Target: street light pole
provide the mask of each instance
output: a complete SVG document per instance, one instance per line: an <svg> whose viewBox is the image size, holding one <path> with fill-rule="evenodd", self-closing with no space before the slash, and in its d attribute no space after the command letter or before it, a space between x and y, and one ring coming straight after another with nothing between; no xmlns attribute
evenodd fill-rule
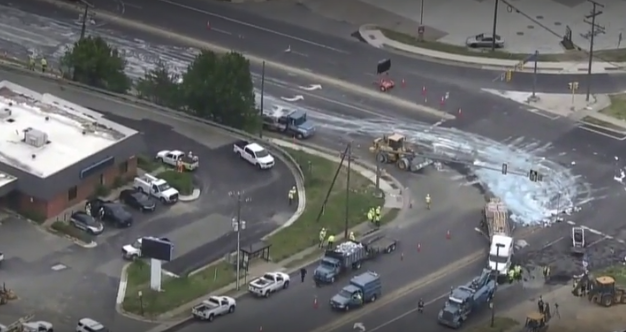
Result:
<svg viewBox="0 0 626 332"><path fill-rule="evenodd" d="M495 51L496 47L496 36L497 24L498 6L499 0L495 0L494 11L493 21L492 38L492 46L491 48L493 53Z"/></svg>
<svg viewBox="0 0 626 332"><path fill-rule="evenodd" d="M497 284L499 275L498 264L499 263L497 259L499 258L499 256L500 246L496 244L496 256L495 267L496 279L495 281L497 286ZM491 319L490 326L494 328L495 314L495 310L494 299L492 295L492 297L490 306L491 310ZM495 293L494 291L494 295L495 297Z"/></svg>
<svg viewBox="0 0 626 332"><path fill-rule="evenodd" d="M240 280L241 258L241 244L240 239L241 231L246 229L246 221L242 220L241 217L242 206L244 202L249 202L249 199L243 197L243 193L238 191L239 192L229 192L229 196L235 198L237 202L236 213L236 217L232 219L232 226L237 235L237 241L236 264L236 290L240 290Z"/></svg>
<svg viewBox="0 0 626 332"><path fill-rule="evenodd" d="M346 187L346 191L345 214L344 237L346 240L348 237L349 220L350 190L350 186L351 164L352 154L351 147L351 143L348 143L346 154L347 162L347 170Z"/></svg>
<svg viewBox="0 0 626 332"><path fill-rule="evenodd" d="M265 72L265 61L262 62L261 85L261 95L260 108L261 124L259 133L259 137L263 139L263 121L262 117L264 109L264 92Z"/></svg>
<svg viewBox="0 0 626 332"><path fill-rule="evenodd" d="M420 13L420 26L423 25L424 11L424 0L421 0Z"/></svg>
<svg viewBox="0 0 626 332"><path fill-rule="evenodd" d="M87 2L83 2L84 6L85 6L82 19L81 32L80 36L80 40L81 40L85 37L86 31L87 19L89 7L89 5Z"/></svg>
<svg viewBox="0 0 626 332"><path fill-rule="evenodd" d="M588 64L587 79L586 101L589 102L590 98L590 94L592 81L592 67L594 47L594 39L597 27L599 32L604 32L604 27L596 25L596 17L602 14L604 12L596 10L599 8L604 8L604 5L600 4L593 0L586 0L592 3L593 8L590 14L585 16L584 22L591 25L591 30L589 54ZM587 21L591 17L591 22Z"/></svg>

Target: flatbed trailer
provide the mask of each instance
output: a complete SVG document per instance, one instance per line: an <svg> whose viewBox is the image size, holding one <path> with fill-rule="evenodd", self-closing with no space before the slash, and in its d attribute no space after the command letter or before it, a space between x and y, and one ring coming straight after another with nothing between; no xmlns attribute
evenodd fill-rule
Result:
<svg viewBox="0 0 626 332"><path fill-rule="evenodd" d="M498 198L491 198L486 204L483 213L483 220L482 220L484 228L486 228L488 237L491 241L494 235L502 235L512 237L512 229L508 214L508 210L505 204Z"/></svg>
<svg viewBox="0 0 626 332"><path fill-rule="evenodd" d="M367 249L369 258L372 258L381 253L390 253L396 250L398 242L397 240L386 236L382 234L375 233L367 236L360 241Z"/></svg>

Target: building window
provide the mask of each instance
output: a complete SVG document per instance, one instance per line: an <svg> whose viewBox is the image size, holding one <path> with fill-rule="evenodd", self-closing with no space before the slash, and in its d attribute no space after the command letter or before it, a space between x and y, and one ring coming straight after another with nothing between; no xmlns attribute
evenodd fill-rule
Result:
<svg viewBox="0 0 626 332"><path fill-rule="evenodd" d="M104 173L101 173L99 179L99 184L104 186L106 184L105 177Z"/></svg>
<svg viewBox="0 0 626 332"><path fill-rule="evenodd" d="M73 186L75 187L71 187L68 191L68 201L71 201L77 198L77 186Z"/></svg>
<svg viewBox="0 0 626 332"><path fill-rule="evenodd" d="M125 161L119 165L119 172L120 174L124 174L128 172L129 166L128 161Z"/></svg>

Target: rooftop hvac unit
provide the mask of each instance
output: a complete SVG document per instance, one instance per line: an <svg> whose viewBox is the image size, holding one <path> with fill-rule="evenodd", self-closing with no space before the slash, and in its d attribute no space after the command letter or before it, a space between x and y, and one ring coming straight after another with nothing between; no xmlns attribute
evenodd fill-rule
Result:
<svg viewBox="0 0 626 332"><path fill-rule="evenodd" d="M44 132L33 128L29 128L24 131L24 141L25 143L35 147L41 147L47 144L48 140L48 135Z"/></svg>
<svg viewBox="0 0 626 332"><path fill-rule="evenodd" d="M2 109L0 112L0 120L5 120L11 117L12 116L12 112L10 108L7 107L7 108Z"/></svg>

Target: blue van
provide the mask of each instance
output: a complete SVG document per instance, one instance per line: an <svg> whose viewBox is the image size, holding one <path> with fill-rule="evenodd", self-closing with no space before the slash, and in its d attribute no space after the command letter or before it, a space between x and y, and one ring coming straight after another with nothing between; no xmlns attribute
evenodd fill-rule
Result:
<svg viewBox="0 0 626 332"><path fill-rule="evenodd" d="M342 289L339 293L332 297L330 304L333 309L347 311L353 308L357 308L362 306L366 303L376 301L381 296L382 290L382 284L379 275L374 272L368 271L352 278L349 284Z"/></svg>

